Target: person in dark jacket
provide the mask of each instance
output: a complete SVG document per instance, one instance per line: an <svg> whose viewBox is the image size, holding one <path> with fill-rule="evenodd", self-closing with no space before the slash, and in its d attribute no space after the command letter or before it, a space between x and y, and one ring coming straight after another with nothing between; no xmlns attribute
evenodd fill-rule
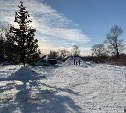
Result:
<svg viewBox="0 0 126 113"><path fill-rule="evenodd" d="M78 65L78 61L76 59L76 65Z"/></svg>
<svg viewBox="0 0 126 113"><path fill-rule="evenodd" d="M74 64L75 66L76 61L75 57L74 60Z"/></svg>
<svg viewBox="0 0 126 113"><path fill-rule="evenodd" d="M82 61L78 60L79 65L80 67L80 62Z"/></svg>

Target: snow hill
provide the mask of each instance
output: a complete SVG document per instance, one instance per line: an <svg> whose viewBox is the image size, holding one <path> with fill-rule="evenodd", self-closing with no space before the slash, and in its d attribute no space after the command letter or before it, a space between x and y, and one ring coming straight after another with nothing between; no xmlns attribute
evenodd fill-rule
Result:
<svg viewBox="0 0 126 113"><path fill-rule="evenodd" d="M12 66L14 65L6 66L1 66L0 69L0 113L124 113L124 109L126 109L126 67L122 67L102 64L97 64L99 65L94 65L85 67L83 66L65 65L61 66L43 67L38 66L34 67ZM68 60L73 62L70 59Z"/></svg>
<svg viewBox="0 0 126 113"><path fill-rule="evenodd" d="M87 67L88 66L85 61L84 61L79 57L70 57L72 56L68 57L69 58L65 61L64 65L66 66L69 66L74 65L74 59L77 61L81 60L80 61L80 66Z"/></svg>

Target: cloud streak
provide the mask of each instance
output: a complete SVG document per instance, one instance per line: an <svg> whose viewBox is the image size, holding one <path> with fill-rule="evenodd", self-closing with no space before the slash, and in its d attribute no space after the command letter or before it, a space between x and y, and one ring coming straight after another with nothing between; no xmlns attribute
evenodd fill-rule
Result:
<svg viewBox="0 0 126 113"><path fill-rule="evenodd" d="M24 5L28 11L31 17L30 17L32 20L32 26L36 28L37 32L36 33L36 37L39 41L39 45L42 51L42 48L46 48L45 51L47 48L52 49L66 47L68 48L72 46L73 44L80 45L80 46L90 41L90 38L85 35L80 29L73 28L71 27L74 23L70 20L65 17L61 14L56 11L42 1L34 0L23 0L24 4ZM14 13L20 9L15 6L19 5L20 1L21 0L1 0L0 3L0 21L3 22L8 22L8 23L16 25L13 21L14 21Z"/></svg>

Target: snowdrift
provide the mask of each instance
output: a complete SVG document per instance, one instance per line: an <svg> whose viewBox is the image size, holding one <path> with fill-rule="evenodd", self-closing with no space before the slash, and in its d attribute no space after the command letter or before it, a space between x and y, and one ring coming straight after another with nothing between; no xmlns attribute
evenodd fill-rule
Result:
<svg viewBox="0 0 126 113"><path fill-rule="evenodd" d="M78 61L80 60L80 66L85 67L89 67L88 66L85 61L84 61L79 57L70 57L65 61L64 65L66 66L70 66L73 65L74 67L74 58L77 62ZM77 65L75 66L79 66L79 64Z"/></svg>

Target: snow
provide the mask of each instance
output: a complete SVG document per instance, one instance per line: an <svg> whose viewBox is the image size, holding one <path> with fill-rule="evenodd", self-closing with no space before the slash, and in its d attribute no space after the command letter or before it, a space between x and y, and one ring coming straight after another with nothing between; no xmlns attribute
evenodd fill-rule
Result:
<svg viewBox="0 0 126 113"><path fill-rule="evenodd" d="M25 66L27 67L12 65L4 66L0 66L0 113L124 113L124 109L126 109L126 67L115 66L104 64L93 64L87 63L83 61L80 66L73 65L73 59L69 59L64 63L59 65L46 67L42 66L34 66L36 67L29 66Z"/></svg>
<svg viewBox="0 0 126 113"><path fill-rule="evenodd" d="M67 66L75 65L74 64L74 59L77 61L81 60L80 61L80 66L86 67L90 64L88 63L87 63L84 61L79 57L70 57L65 61L64 65Z"/></svg>

